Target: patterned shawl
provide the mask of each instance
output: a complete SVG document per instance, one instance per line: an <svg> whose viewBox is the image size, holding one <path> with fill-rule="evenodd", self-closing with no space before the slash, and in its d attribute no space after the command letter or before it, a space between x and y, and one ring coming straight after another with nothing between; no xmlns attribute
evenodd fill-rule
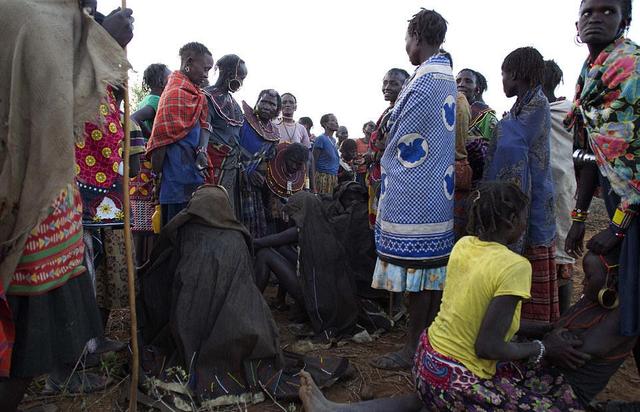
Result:
<svg viewBox="0 0 640 412"><path fill-rule="evenodd" d="M80 11L77 0L48 0L14 1L0 0L0 25L2 32L0 39L0 143L0 278L6 290L23 250L29 232L48 215L50 206L63 189L74 180L74 141L81 141L84 123L96 119L100 103L105 97L108 84L119 84L125 77L129 66L122 49L98 23Z"/></svg>
<svg viewBox="0 0 640 412"><path fill-rule="evenodd" d="M551 125L549 103L540 86L528 91L524 97L518 99L511 111L498 124L487 158L484 180L489 181L495 180L515 183L530 198L530 206L527 232L525 236L525 245L518 244L516 252L521 254L523 246L550 246L556 235L554 208L554 194L550 163L550 135Z"/></svg>
<svg viewBox="0 0 640 412"><path fill-rule="evenodd" d="M147 154L157 148L166 146L181 140L191 131L198 121L203 129L210 130L211 128L208 122L208 106L205 96L201 90L179 71L175 71L170 75L166 86L161 96L154 121L152 133L147 146Z"/></svg>
<svg viewBox="0 0 640 412"><path fill-rule="evenodd" d="M479 138L483 138L486 140L491 140L493 135L494 130L498 121L495 111L492 109L485 103L481 101L476 101L470 105L471 113L471 118L469 128L469 137Z"/></svg>
<svg viewBox="0 0 640 412"><path fill-rule="evenodd" d="M607 178L616 194L621 198L621 207L625 209L632 205L640 205L640 166L638 160L640 156L640 83L640 47L629 39L621 37L603 50L594 61L588 59L584 64L579 77L572 109L564 121L568 129L573 129L576 145L585 149L590 148L595 154L600 171Z"/></svg>
<svg viewBox="0 0 640 412"><path fill-rule="evenodd" d="M388 142L381 161L382 183L375 232L377 252L381 259L411 268L445 266L454 242L453 221L455 134L456 88L448 59L439 53L423 63L405 85L396 102L389 122L390 126Z"/></svg>

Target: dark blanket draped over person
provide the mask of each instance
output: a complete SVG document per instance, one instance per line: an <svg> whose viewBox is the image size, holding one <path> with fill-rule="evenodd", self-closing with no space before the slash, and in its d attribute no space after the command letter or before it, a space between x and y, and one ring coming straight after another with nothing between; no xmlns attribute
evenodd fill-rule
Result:
<svg viewBox="0 0 640 412"><path fill-rule="evenodd" d="M189 387L201 401L213 400L218 405L260 400L260 392L265 390L278 399L292 399L297 397L300 380L299 371L304 368L323 386L329 386L339 379L347 370L349 363L345 358L304 356L281 352L277 328L267 304L254 284L250 246L250 234L236 218L226 191L222 186L204 185L196 191L186 209L180 212L163 230L149 262L141 272L138 307L142 338L145 348L142 365L146 372L158 375L164 379L170 377L159 368L182 367L189 377Z"/></svg>
<svg viewBox="0 0 640 412"><path fill-rule="evenodd" d="M190 386L200 397L212 399L225 395L260 391L260 383L267 386L273 376L279 374L283 364L277 329L268 307L254 284L249 248L250 237L246 229L236 219L225 190L218 186L206 186L200 188L194 195L187 208L178 214L162 231L158 244L154 249L149 264L140 276L139 306L143 344L156 346L167 358L166 366L181 365L191 376Z"/></svg>
<svg viewBox="0 0 640 412"><path fill-rule="evenodd" d="M330 338L352 335L356 330L356 324L362 320L360 298L380 297L377 293L370 288L371 278L375 264L375 247L373 243L373 234L368 225L366 190L353 181L339 186L333 196L325 195L317 196L307 192L302 192L292 195L285 209L294 221L299 231L299 275L305 301L305 306L315 333ZM361 325L368 327L391 327L384 320L377 319L383 323L374 325Z"/></svg>

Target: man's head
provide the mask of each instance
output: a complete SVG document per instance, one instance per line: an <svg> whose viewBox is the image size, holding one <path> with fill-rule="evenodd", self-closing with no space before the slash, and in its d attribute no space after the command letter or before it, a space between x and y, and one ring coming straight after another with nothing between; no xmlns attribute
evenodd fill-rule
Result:
<svg viewBox="0 0 640 412"><path fill-rule="evenodd" d="M298 121L298 123L304 126L307 131L308 134L311 135L311 129L313 126L313 122L311 118L309 117L301 117Z"/></svg>
<svg viewBox="0 0 640 412"><path fill-rule="evenodd" d="M409 73L402 69L396 68L391 68L385 75L383 79L382 90L385 100L391 102L392 104L396 101L399 94L406 80L410 77Z"/></svg>
<svg viewBox="0 0 640 412"><path fill-rule="evenodd" d="M371 135L375 130L376 124L372 121L367 121L363 126L363 133L366 140L368 141L371 136Z"/></svg>
<svg viewBox="0 0 640 412"><path fill-rule="evenodd" d="M340 141L341 142L346 140L349 136L348 129L344 126L339 126L336 132L336 136L339 142Z"/></svg>
<svg viewBox="0 0 640 412"><path fill-rule="evenodd" d="M283 117L288 118L293 118L294 113L297 109L297 101L296 97L292 94L287 92L282 95L282 113Z"/></svg>
<svg viewBox="0 0 640 412"><path fill-rule="evenodd" d="M355 140L351 139L345 139L340 147L340 151L342 159L347 162L351 161L355 159L357 155L357 146Z"/></svg>
<svg viewBox="0 0 640 412"><path fill-rule="evenodd" d="M338 130L339 126L337 119L335 115L331 113L330 113L323 115L320 120L321 127L322 127L328 132L335 132Z"/></svg>
<svg viewBox="0 0 640 412"><path fill-rule="evenodd" d="M444 41L447 30L447 22L440 14L433 10L427 10L423 8L419 12L415 14L409 22L406 37L406 51L412 65L419 65L423 63L423 56L426 49L433 49L438 50Z"/></svg>
<svg viewBox="0 0 640 412"><path fill-rule="evenodd" d="M186 43L179 51L179 53L181 60L181 72L185 74L194 85L199 86L207 80L209 71L213 66L213 58L211 52L203 44L196 42Z"/></svg>

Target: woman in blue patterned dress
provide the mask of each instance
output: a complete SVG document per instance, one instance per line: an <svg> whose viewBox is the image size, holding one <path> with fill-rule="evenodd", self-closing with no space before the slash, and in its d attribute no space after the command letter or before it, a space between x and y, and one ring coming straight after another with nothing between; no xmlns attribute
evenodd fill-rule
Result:
<svg viewBox="0 0 640 412"><path fill-rule="evenodd" d="M528 218L528 226L523 238L511 247L513 251L527 258L533 266L531 292L531 300L523 304L522 315L523 319L548 323L556 321L559 317L559 304L557 280L555 269L555 237L556 239L554 193L550 162L550 143L551 121L549 104L541 86L544 75L544 58L535 48L525 47L515 50L506 57L502 66L503 86L506 97L517 97L516 102L508 114L499 122L494 134L485 165L484 179L488 181L500 180L515 183L531 200Z"/></svg>
<svg viewBox="0 0 640 412"><path fill-rule="evenodd" d="M387 146L381 161L381 191L375 230L376 246L378 257L371 287L396 292L410 292L409 332L403 349L385 355L375 361L374 366L384 369L409 369L421 333L431 322L439 310L448 258L454 242L453 219L456 87L449 60L439 52L447 30L447 22L435 11L423 9L410 21L406 37L406 50L411 62L418 67L399 95L389 121L390 127Z"/></svg>

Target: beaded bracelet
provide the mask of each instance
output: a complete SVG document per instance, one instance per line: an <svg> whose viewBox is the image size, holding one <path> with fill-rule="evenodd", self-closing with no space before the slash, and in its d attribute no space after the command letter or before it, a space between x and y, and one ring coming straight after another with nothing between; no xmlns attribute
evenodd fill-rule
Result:
<svg viewBox="0 0 640 412"><path fill-rule="evenodd" d="M580 209L574 209L571 213L571 217L572 221L577 222L586 222L588 215L588 211L584 211Z"/></svg>
<svg viewBox="0 0 640 412"><path fill-rule="evenodd" d="M611 223L622 230L626 230L630 225L636 213L631 211L624 211L619 208L617 208L612 218Z"/></svg>
<svg viewBox="0 0 640 412"><path fill-rule="evenodd" d="M539 346L539 352L534 362L536 363L534 364L539 364L545 355L546 349L542 341L538 340L534 340L533 342L538 344Z"/></svg>

